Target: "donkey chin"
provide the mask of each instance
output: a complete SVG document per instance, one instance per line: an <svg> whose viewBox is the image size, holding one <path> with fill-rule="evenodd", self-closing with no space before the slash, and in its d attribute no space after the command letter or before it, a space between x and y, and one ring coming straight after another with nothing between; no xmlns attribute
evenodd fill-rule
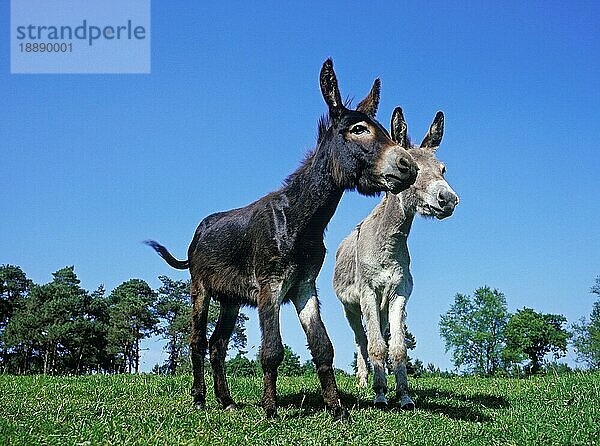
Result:
<svg viewBox="0 0 600 446"><path fill-rule="evenodd" d="M445 208L440 208L430 204L426 203L422 208L418 210L419 214L425 217L436 218L440 220L444 219L452 215L455 207L449 208L451 209Z"/></svg>

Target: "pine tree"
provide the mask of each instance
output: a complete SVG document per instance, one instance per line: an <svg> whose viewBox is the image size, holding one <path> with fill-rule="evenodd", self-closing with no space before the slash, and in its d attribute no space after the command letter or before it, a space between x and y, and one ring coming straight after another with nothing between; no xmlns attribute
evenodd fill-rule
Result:
<svg viewBox="0 0 600 446"><path fill-rule="evenodd" d="M114 372L139 372L140 348L140 341L150 336L157 331L158 320L155 309L156 294L145 281L138 279L132 279L123 283L113 290L108 299L109 304L108 353L113 355L114 361L112 368Z"/></svg>
<svg viewBox="0 0 600 446"><path fill-rule="evenodd" d="M174 375L180 363L187 357L190 332L190 306L189 281L175 281L165 276L160 276L159 279L163 285L158 289L157 314L164 322L159 331L167 341L166 349L168 354L167 365L168 373Z"/></svg>
<svg viewBox="0 0 600 446"><path fill-rule="evenodd" d="M14 313L23 302L33 284L26 276L20 267L11 265L0 265L0 372L14 371L16 365L14 361L19 354L17 350L10 351L6 343L5 329Z"/></svg>

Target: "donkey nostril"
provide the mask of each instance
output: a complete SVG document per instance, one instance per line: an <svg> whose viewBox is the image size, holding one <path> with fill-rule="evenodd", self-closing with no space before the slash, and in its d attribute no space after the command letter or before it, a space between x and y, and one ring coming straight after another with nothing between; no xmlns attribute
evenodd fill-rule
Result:
<svg viewBox="0 0 600 446"><path fill-rule="evenodd" d="M438 203L443 206L444 205L446 201L444 196L443 191L438 191L437 196Z"/></svg>
<svg viewBox="0 0 600 446"><path fill-rule="evenodd" d="M457 195L449 191L444 190L440 190L437 194L437 198L438 202L440 208L445 209L453 209L457 205L459 200Z"/></svg>
<svg viewBox="0 0 600 446"><path fill-rule="evenodd" d="M437 196L438 203L441 208L451 207L454 203L455 199L454 195L442 190L438 191Z"/></svg>
<svg viewBox="0 0 600 446"><path fill-rule="evenodd" d="M410 171L411 165L407 159L402 157L398 157L396 161L397 166L401 173L407 173Z"/></svg>

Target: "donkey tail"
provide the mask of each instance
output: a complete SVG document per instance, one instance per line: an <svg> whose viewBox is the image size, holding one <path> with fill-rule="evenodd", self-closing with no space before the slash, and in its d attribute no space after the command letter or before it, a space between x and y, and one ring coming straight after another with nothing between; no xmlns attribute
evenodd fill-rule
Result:
<svg viewBox="0 0 600 446"><path fill-rule="evenodd" d="M189 269L189 260L182 261L177 259L171 255L169 251L163 246L157 242L153 240L147 240L143 242L154 249L171 267L182 270Z"/></svg>

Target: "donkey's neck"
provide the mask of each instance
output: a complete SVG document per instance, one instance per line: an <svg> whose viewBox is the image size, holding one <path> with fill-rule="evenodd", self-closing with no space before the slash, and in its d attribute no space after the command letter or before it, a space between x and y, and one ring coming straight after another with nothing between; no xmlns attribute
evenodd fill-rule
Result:
<svg viewBox="0 0 600 446"><path fill-rule="evenodd" d="M289 205L287 213L290 225L298 235L309 235L322 238L325 229L332 217L342 197L343 189L334 183L331 171L331 161L328 156L326 148L321 146L316 148L299 169L291 175L282 191L288 200Z"/></svg>
<svg viewBox="0 0 600 446"><path fill-rule="evenodd" d="M405 244L410 232L415 213L415 211L408 206L406 201L401 194L397 195L387 192L381 203L382 209L381 220L379 230L381 235L385 236L390 240L395 240L401 244Z"/></svg>

